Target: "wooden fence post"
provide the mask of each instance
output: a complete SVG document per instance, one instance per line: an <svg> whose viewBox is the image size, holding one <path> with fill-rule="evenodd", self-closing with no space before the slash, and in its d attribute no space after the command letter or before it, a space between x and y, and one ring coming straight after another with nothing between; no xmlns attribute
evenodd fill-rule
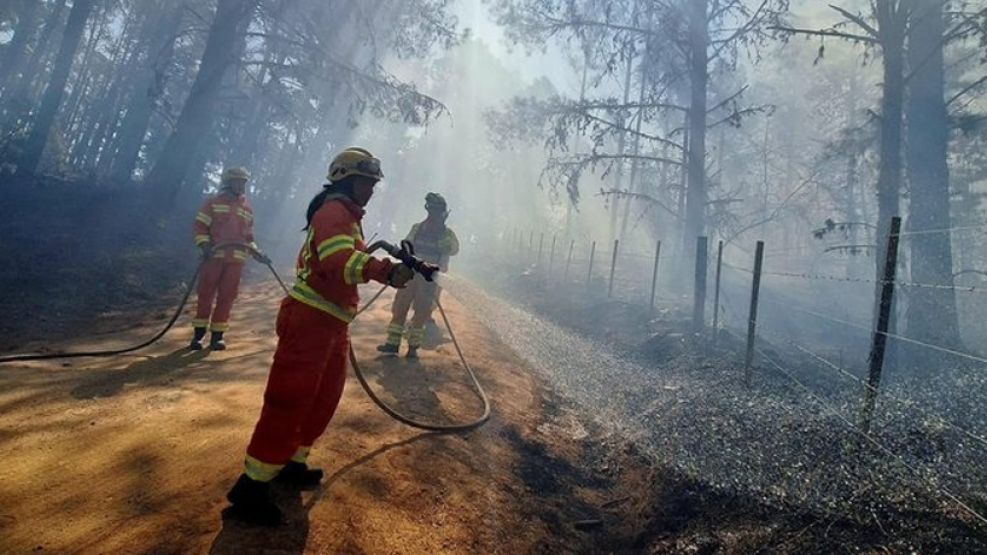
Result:
<svg viewBox="0 0 987 555"><path fill-rule="evenodd" d="M694 331L701 331L705 324L705 312L707 281L708 249L708 238L704 236L697 237L695 267L694 296L693 319L693 327Z"/></svg>
<svg viewBox="0 0 987 555"><path fill-rule="evenodd" d="M763 257L764 245L764 241L758 241L756 245L755 260L752 283L752 289L748 323L747 345L745 361L745 384L750 385L751 373L753 358L760 285Z"/></svg>
<svg viewBox="0 0 987 555"><path fill-rule="evenodd" d="M715 342L718 332L719 301L720 295L721 280L722 260L724 245L724 243L721 239L718 243L718 248L715 283L713 325L713 338Z"/></svg>
<svg viewBox="0 0 987 555"><path fill-rule="evenodd" d="M653 314L655 306L655 300L657 281L661 248L661 240L658 239L655 254L652 281L651 286L649 315Z"/></svg>
<svg viewBox="0 0 987 555"><path fill-rule="evenodd" d="M596 243L594 240L591 245L591 250L589 259L586 284L588 288L591 284L592 272L595 255L595 249Z"/></svg>
<svg viewBox="0 0 987 555"><path fill-rule="evenodd" d="M615 274L615 269L617 260L619 243L619 238L614 240L612 257L609 280L608 289L608 298L612 297L613 286Z"/></svg>
<svg viewBox="0 0 987 555"><path fill-rule="evenodd" d="M886 257L883 275L877 327L873 334L868 377L868 387L865 394L865 402L862 413L861 426L864 433L868 435L870 427L882 373L887 343L896 274L900 228L901 221L900 217L893 217L891 221L886 250Z"/></svg>
<svg viewBox="0 0 987 555"><path fill-rule="evenodd" d="M571 264L574 247L575 240L571 238L564 274L564 279L563 281L567 283Z"/></svg>

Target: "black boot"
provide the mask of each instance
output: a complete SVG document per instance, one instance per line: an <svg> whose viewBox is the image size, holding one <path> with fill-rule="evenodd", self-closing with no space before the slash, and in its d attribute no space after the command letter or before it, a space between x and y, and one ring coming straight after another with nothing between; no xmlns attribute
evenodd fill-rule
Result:
<svg viewBox="0 0 987 555"><path fill-rule="evenodd" d="M206 327L194 327L193 338L189 345L189 349L195 351L202 350L203 346L202 341L206 333Z"/></svg>
<svg viewBox="0 0 987 555"><path fill-rule="evenodd" d="M383 356L397 356L400 346L388 343L377 345L377 351Z"/></svg>
<svg viewBox="0 0 987 555"><path fill-rule="evenodd" d="M415 360L419 359L418 352L419 347L415 346L409 346L406 354L406 358L410 360Z"/></svg>
<svg viewBox="0 0 987 555"><path fill-rule="evenodd" d="M253 480L243 473L234 486L227 494L227 499L231 503L234 514L241 519L250 523L265 526L275 526L283 522L283 516L281 511L273 501L270 494L270 488L268 483Z"/></svg>
<svg viewBox="0 0 987 555"><path fill-rule="evenodd" d="M274 481L287 485L304 489L312 489L318 487L324 475L323 471L318 468L310 468L304 463L289 461L282 469Z"/></svg>
<svg viewBox="0 0 987 555"><path fill-rule="evenodd" d="M224 332L218 331L213 331L211 334L210 344L209 347L213 350L225 350L227 347L223 338Z"/></svg>

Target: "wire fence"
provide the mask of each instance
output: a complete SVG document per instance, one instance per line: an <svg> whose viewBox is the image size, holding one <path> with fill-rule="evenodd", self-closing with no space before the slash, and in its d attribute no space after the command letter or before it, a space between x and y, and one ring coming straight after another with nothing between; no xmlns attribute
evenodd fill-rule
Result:
<svg viewBox="0 0 987 555"><path fill-rule="evenodd" d="M942 344L899 331L892 320L890 329L880 330L872 310L882 291L890 287L892 291L929 290L979 295L987 292L987 286L913 282L896 277L879 279L787 270L805 259L805 248L762 251L767 261L757 277L761 293L752 306L763 304L766 310L759 320L751 318L751 285L756 271L741 262L754 255L742 249L730 249L718 265L715 247L704 254L664 251L660 244L650 253L589 241L576 242L538 232L519 233L504 234L498 246L504 257L546 285L581 286L617 301L648 303L649 308L702 304L700 329L713 320L718 326L707 335L714 340L721 331L756 355L757 368L770 369L805 398L838 421L859 444L867 445L921 484L932 498L943 500L980 525L987 525L984 506L987 501L987 425L983 393L987 393L987 357L958 343ZM875 379L872 358L877 336L890 343L890 350L904 345L938 355L943 369L959 360L975 366L964 382L941 376L928 380L938 388L922 388L921 380L890 385ZM708 291L685 292L670 286L673 280L668 266L695 262L704 257ZM944 446L929 461L916 454L912 428L949 430L955 444ZM902 240L939 233L960 233L987 229L987 224L939 229L901 231L896 237ZM875 473L859 467L856 471L867 477L867 488L889 479L906 480L905 476ZM865 402L879 401L879 429L873 430ZM801 282L814 296L794 295L787 291L793 282ZM823 353L835 337L841 346L828 355ZM799 356L798 371L785 361ZM978 503L966 500L972 495Z"/></svg>

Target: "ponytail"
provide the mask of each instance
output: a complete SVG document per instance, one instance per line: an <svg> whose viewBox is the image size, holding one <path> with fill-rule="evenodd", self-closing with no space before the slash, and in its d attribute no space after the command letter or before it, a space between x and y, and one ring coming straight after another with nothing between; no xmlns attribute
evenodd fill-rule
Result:
<svg viewBox="0 0 987 555"><path fill-rule="evenodd" d="M310 202L306 211L306 225L302 231L308 231L311 225L312 219L317 211L321 208L328 196L333 195L341 195L352 198L353 187L352 176L348 176L340 180L323 185L323 190L316 194Z"/></svg>

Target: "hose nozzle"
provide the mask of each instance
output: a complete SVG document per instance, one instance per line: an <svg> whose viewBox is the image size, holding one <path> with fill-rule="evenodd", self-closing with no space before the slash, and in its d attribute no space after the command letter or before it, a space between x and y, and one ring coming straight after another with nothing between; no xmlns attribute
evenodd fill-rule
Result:
<svg viewBox="0 0 987 555"><path fill-rule="evenodd" d="M372 253L378 250L383 250L393 257L399 260L430 282L434 281L435 275L439 270L436 265L426 262L414 255L414 245L408 240L401 241L400 248L383 240L372 243L367 250L368 253Z"/></svg>

